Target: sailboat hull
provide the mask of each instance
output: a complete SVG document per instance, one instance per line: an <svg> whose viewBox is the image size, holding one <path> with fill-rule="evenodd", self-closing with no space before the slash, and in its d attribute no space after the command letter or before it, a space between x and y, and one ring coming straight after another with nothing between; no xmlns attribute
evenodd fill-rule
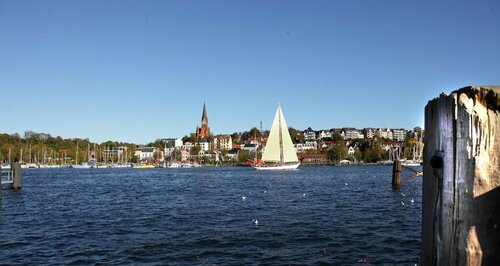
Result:
<svg viewBox="0 0 500 266"><path fill-rule="evenodd" d="M259 170L290 170L297 169L300 164L301 163L298 163L294 164L279 165L273 166L253 166L254 169Z"/></svg>

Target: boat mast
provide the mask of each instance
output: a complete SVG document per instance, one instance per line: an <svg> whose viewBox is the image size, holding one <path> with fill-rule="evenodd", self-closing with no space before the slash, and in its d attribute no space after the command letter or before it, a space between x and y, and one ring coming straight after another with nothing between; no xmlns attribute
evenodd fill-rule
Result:
<svg viewBox="0 0 500 266"><path fill-rule="evenodd" d="M75 164L78 164L78 140L77 143L75 153Z"/></svg>
<svg viewBox="0 0 500 266"><path fill-rule="evenodd" d="M279 137L280 156L280 161L282 165L284 162L283 145L282 134L281 117L281 108L282 107L278 106L279 112L278 119Z"/></svg>

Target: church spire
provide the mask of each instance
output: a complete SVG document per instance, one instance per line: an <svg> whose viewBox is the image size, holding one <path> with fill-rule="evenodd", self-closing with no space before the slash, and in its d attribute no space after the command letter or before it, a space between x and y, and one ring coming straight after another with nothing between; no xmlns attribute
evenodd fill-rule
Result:
<svg viewBox="0 0 500 266"><path fill-rule="evenodd" d="M197 138L198 140L210 136L210 129L208 126L208 119L205 102L204 101L203 108L202 119L200 127L197 127L197 132L196 130Z"/></svg>
<svg viewBox="0 0 500 266"><path fill-rule="evenodd" d="M202 124L207 124L208 122L208 117L207 115L205 102L204 101L203 107L202 120Z"/></svg>

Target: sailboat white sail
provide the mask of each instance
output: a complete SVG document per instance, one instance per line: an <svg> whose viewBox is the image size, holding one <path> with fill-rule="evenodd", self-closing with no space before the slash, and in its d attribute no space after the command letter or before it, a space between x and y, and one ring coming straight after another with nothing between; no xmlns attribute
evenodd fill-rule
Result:
<svg viewBox="0 0 500 266"><path fill-rule="evenodd" d="M288 129L281 107L278 105L271 129L264 152L262 159L266 164L262 166L256 166L253 168L260 170L271 170L292 169L296 169L300 165Z"/></svg>

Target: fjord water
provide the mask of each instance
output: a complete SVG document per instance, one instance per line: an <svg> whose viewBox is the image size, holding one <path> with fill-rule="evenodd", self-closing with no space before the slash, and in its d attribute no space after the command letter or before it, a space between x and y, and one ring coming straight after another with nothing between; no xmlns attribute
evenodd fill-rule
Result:
<svg viewBox="0 0 500 266"><path fill-rule="evenodd" d="M388 166L351 166L347 167L302 167L298 170L279 172L257 171L247 168L135 169L32 169L23 171L23 187L20 191L2 190L0 198L0 264L93 264L97 263L116 264L289 264L418 264L420 244L421 218L421 178L416 179L403 185L400 191L392 190L390 182L392 168Z"/></svg>

